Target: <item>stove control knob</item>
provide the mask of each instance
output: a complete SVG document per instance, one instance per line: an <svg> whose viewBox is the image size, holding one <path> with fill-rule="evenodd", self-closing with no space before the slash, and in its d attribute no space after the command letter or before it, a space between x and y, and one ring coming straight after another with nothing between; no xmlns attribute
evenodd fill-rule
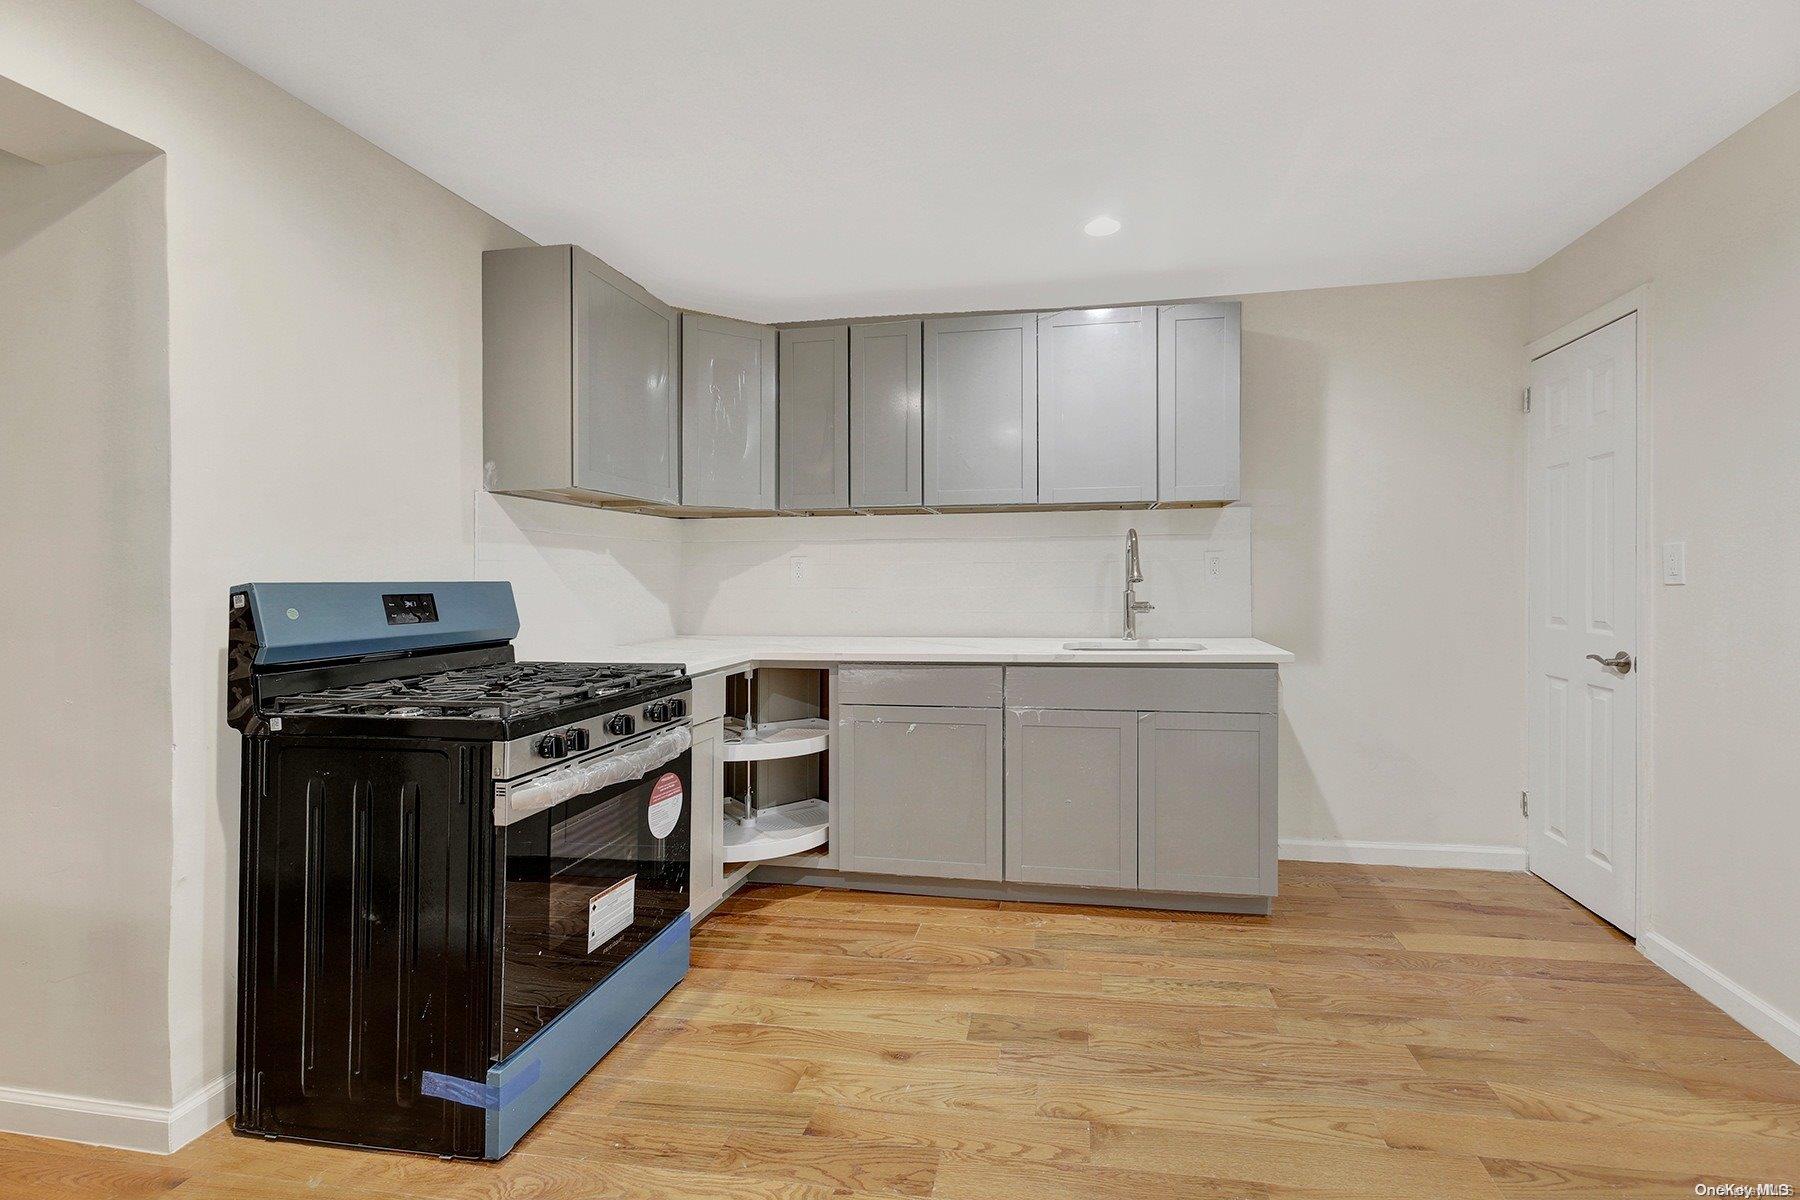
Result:
<svg viewBox="0 0 1800 1200"><path fill-rule="evenodd" d="M644 718L651 722L661 722L669 720L672 716L668 701L653 701L646 705L643 711Z"/></svg>
<svg viewBox="0 0 1800 1200"><path fill-rule="evenodd" d="M569 752L563 736L559 734L547 734L536 743L536 751L541 758L554 759L564 757Z"/></svg>
<svg viewBox="0 0 1800 1200"><path fill-rule="evenodd" d="M687 714L687 709L686 702L678 697L667 701L669 716L672 718L679 718Z"/></svg>
<svg viewBox="0 0 1800 1200"><path fill-rule="evenodd" d="M589 748L591 743L589 731L583 727L571 727L563 733L566 748L570 754L583 752Z"/></svg>
<svg viewBox="0 0 1800 1200"><path fill-rule="evenodd" d="M636 721L632 715L625 713L618 713L608 718L605 724L605 731L609 734L617 736L629 735L636 730Z"/></svg>

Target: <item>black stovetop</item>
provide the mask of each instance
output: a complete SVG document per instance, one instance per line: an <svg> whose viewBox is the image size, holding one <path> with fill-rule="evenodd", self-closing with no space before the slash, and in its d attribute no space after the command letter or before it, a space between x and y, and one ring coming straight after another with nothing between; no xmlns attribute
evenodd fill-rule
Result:
<svg viewBox="0 0 1800 1200"><path fill-rule="evenodd" d="M290 718L374 718L395 723L392 732L404 735L412 722L470 722L516 734L520 726L546 726L579 719L655 694L662 694L687 677L684 666L668 664L615 664L556 662L503 662L353 684L269 698L263 708L264 716Z"/></svg>

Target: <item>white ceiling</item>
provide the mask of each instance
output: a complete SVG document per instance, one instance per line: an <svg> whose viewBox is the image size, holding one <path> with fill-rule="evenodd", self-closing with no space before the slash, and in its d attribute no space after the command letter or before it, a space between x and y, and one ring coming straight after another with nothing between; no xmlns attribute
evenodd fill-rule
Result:
<svg viewBox="0 0 1800 1200"><path fill-rule="evenodd" d="M1800 1L1782 0L715 0L145 0L149 6L538 241L579 241L673 303L765 320L1110 302L1516 271L1531 267L1800 86ZM1113 238L1086 238L1081 225L1102 212L1125 223Z"/></svg>

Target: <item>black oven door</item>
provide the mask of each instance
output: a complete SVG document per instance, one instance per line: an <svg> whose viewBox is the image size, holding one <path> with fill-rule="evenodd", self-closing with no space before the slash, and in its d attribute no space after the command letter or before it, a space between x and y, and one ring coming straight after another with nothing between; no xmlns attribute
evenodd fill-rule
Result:
<svg viewBox="0 0 1800 1200"><path fill-rule="evenodd" d="M682 749L679 755L630 780L583 793L500 829L496 850L504 870L498 1059L513 1053L677 919L689 906L690 833L692 820L691 750ZM605 754L631 753L630 743Z"/></svg>

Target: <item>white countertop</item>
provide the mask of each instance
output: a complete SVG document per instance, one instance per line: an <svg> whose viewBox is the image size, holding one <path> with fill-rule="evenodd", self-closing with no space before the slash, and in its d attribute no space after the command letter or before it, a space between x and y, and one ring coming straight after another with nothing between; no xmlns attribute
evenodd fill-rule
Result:
<svg viewBox="0 0 1800 1200"><path fill-rule="evenodd" d="M1256 639L1197 637L1205 649L1156 651L1070 651L1062 644L1081 635L1062 638L747 636L685 636L635 643L609 649L598 657L617 662L672 662L685 664L690 674L700 675L755 663L838 663L845 662L1163 665L1281 664L1295 661L1292 653Z"/></svg>

